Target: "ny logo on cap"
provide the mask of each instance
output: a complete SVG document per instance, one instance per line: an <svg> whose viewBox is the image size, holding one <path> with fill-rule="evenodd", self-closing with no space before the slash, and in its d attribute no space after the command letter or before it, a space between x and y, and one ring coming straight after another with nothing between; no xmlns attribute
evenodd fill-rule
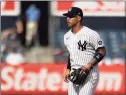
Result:
<svg viewBox="0 0 126 95"><path fill-rule="evenodd" d="M68 11L70 12L72 9L71 7Z"/></svg>

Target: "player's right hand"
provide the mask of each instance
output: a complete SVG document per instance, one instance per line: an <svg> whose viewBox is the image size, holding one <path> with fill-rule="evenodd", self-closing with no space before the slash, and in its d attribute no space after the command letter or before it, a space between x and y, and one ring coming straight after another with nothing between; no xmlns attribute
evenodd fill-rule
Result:
<svg viewBox="0 0 126 95"><path fill-rule="evenodd" d="M68 77L70 74L70 70L68 69L66 69L64 77L64 81L68 83L69 81Z"/></svg>

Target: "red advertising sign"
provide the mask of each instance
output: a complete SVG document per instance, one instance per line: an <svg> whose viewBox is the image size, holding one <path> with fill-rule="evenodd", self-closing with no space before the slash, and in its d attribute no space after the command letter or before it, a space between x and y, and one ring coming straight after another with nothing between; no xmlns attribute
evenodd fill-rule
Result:
<svg viewBox="0 0 126 95"><path fill-rule="evenodd" d="M83 10L84 16L125 16L126 9L125 8L125 2L123 1L106 1L98 0L96 1L78 1L80 2L76 1L65 1L51 2L51 14L54 16L62 16L63 13L67 12L70 7L79 7Z"/></svg>
<svg viewBox="0 0 126 95"><path fill-rule="evenodd" d="M63 94L67 94L68 84L63 81L63 76L65 69L65 64L37 64L39 65L33 64L27 64L15 66L12 66L4 64L2 65L1 74L1 88L2 94L14 94L14 93L23 95L28 94L48 94L52 95L53 94L58 95ZM125 84L124 73L124 65L120 65L106 66L101 65L99 68L100 70L100 78L99 82L95 91L96 94L115 94L115 93L119 95L119 94L123 95L125 93L124 82Z"/></svg>
<svg viewBox="0 0 126 95"><path fill-rule="evenodd" d="M16 16L20 14L20 2L18 1L19 2L13 1L1 1L1 15L4 16Z"/></svg>

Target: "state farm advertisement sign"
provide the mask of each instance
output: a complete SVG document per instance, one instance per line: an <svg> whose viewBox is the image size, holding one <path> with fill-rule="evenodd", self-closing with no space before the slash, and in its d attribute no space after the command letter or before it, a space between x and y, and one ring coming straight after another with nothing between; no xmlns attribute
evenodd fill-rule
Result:
<svg viewBox="0 0 126 95"><path fill-rule="evenodd" d="M16 16L20 14L20 2L18 1L19 2L15 1L1 1L1 15L4 16Z"/></svg>
<svg viewBox="0 0 126 95"><path fill-rule="evenodd" d="M1 74L1 86L2 94L23 94L21 95L28 94L44 94L53 95L51 94L60 95L67 94L68 86L68 84L63 81L63 76L65 69L65 64L37 64L39 65L33 64L27 64L15 66L12 66L4 64L2 65ZM121 94L123 95L125 90L124 86L124 65L118 65L120 66L115 65L111 66L104 66L102 65L99 67L100 71L100 78L99 82L95 91L95 94L103 94L101 93L108 94Z"/></svg>
<svg viewBox="0 0 126 95"><path fill-rule="evenodd" d="M54 16L63 16L62 14L66 12L67 12L70 7L78 7L82 9L83 11L84 16L125 16L126 9L125 8L125 2L120 0L116 1L110 1L112 2L108 1L108 2L106 1L99 0L95 1L78 1L80 2L76 1L78 2L72 1L65 1L51 2L51 14Z"/></svg>
<svg viewBox="0 0 126 95"><path fill-rule="evenodd" d="M66 93L67 89L67 85L63 80L63 76L65 65L30 65L14 66L16 67L6 65L4 66L3 64L1 72L2 81L1 88L3 94L17 93L22 94L22 95L31 93L38 94L42 93L46 94L56 93L60 94L61 93Z"/></svg>

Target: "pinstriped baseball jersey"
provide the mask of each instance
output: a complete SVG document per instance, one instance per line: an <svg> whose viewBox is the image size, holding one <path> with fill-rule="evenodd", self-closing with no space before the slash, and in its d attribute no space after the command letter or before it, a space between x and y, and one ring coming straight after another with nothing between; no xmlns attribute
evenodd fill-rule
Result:
<svg viewBox="0 0 126 95"><path fill-rule="evenodd" d="M96 49L100 47L103 47L104 46L103 42L100 37L98 33L95 31L85 26L82 29L75 34L72 33L70 29L64 36L64 43L66 47L70 54L70 60L71 66L78 65L83 65L89 62L93 57Z"/></svg>
<svg viewBox="0 0 126 95"><path fill-rule="evenodd" d="M102 40L97 32L85 26L82 29L75 34L74 35L70 29L64 36L64 43L66 47L70 54L70 58L71 68L75 68L76 69L81 67L82 66L83 66L89 62L94 56L96 49L100 47L104 47L103 41ZM91 70L89 75L88 76L86 81L85 84L80 87L76 87L72 82L69 82L68 93L68 95L93 95L93 93L97 85L99 78L99 74L98 67L96 64ZM71 71L72 73L72 70Z"/></svg>

